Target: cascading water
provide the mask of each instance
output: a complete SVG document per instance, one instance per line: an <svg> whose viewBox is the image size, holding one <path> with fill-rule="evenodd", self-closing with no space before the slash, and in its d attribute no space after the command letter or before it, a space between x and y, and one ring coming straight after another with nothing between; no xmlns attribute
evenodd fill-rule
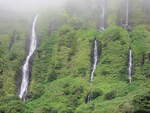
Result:
<svg viewBox="0 0 150 113"><path fill-rule="evenodd" d="M90 76L90 80L92 83L94 76L94 72L95 72L98 59L98 49L97 40L95 40L94 43L94 59L93 68Z"/></svg>
<svg viewBox="0 0 150 113"><path fill-rule="evenodd" d="M94 40L94 52L93 52L93 55L94 57L93 57L93 66L92 66L92 71L90 75L90 84L91 86L90 87L92 87L92 83L94 78L94 73L96 69L97 63L98 62L98 43L97 43L97 40ZM87 100L86 101L88 104L92 100L92 95L93 95L92 90L90 90L89 94L87 95ZM91 89L93 89L91 88Z"/></svg>
<svg viewBox="0 0 150 113"><path fill-rule="evenodd" d="M129 2L130 1L126 0L126 17L125 26L127 29L129 22L128 20L129 16Z"/></svg>
<svg viewBox="0 0 150 113"><path fill-rule="evenodd" d="M36 37L35 28L38 16L39 15L36 15L33 22L32 27L32 35L30 41L31 41L30 44L29 53L22 68L22 81L19 95L20 99L26 100L25 99L27 94L27 90L29 82L29 62L33 54L36 49L37 45L37 41Z"/></svg>
<svg viewBox="0 0 150 113"><path fill-rule="evenodd" d="M129 58L128 65L128 79L130 84L132 81L132 50L130 47L129 52L129 56L128 60ZM126 12L125 16L126 14L125 19L125 27L124 25L125 29L129 30L129 0L125 0L126 6Z"/></svg>
<svg viewBox="0 0 150 113"><path fill-rule="evenodd" d="M129 25L129 0L123 0L122 4L123 4L121 8L122 8L123 6L125 10L123 10L124 11L120 14L122 15L121 20L121 24L124 28L128 30L129 28L128 29ZM125 4L125 5L124 6L124 4ZM123 18L124 18L124 19L123 20ZM122 9L121 9L121 10L122 10Z"/></svg>
<svg viewBox="0 0 150 113"><path fill-rule="evenodd" d="M92 100L92 96L93 94L91 89L92 89L92 84L94 77L94 72L95 72L98 60L98 42L95 38L94 43L94 51L93 55L94 53L93 62L92 71L90 75L90 84L91 82L90 86L91 84L90 88L91 87L89 94L88 94L86 99L86 103L88 103ZM104 30L105 28L105 0L101 0L101 8L102 12L101 17L101 24L99 28L101 29L99 30Z"/></svg>
<svg viewBox="0 0 150 113"><path fill-rule="evenodd" d="M102 12L101 17L101 24L100 29L103 30L105 29L105 21L104 23L105 19L105 0L102 0L101 3L101 8Z"/></svg>
<svg viewBox="0 0 150 113"><path fill-rule="evenodd" d="M128 71L128 75L129 83L133 82L132 81L132 50L130 48L129 53L129 57L128 66L129 64Z"/></svg>

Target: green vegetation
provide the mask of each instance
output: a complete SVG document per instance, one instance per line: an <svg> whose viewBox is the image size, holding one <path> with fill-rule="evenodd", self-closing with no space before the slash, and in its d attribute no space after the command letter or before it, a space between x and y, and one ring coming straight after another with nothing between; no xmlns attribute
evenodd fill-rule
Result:
<svg viewBox="0 0 150 113"><path fill-rule="evenodd" d="M26 102L29 109L28 110L32 112L41 112L45 113L49 112L64 113L98 113L96 112L109 113L110 110L115 113L136 112L136 108L134 106L134 99L138 96L147 94L149 90L149 81L144 73L142 74L143 68L148 69L149 63L146 65L144 64L150 61L146 58L143 66L135 64L140 61L140 57L136 55L136 49L137 47L139 52L145 51L145 56L147 56L149 52L149 48L145 45L141 45L137 44L135 45L134 40L142 35L146 35L144 39L147 40L142 43L148 43L150 39L148 33L149 35L148 27L144 26L137 26L133 31L129 33L121 27L114 26L109 28L102 32L97 31L93 29L85 28L74 28L74 26L67 25L63 25L56 31L50 35L44 35L47 33L43 33L42 39L42 43L38 48L32 71L32 80L30 86L29 94L29 98ZM92 87L89 83L89 78L91 67L90 59L91 57L92 43L95 37L98 39L101 44L101 48L102 52L100 58L96 71ZM142 68L138 70L141 74L135 72L134 70L133 76L133 80L132 84L129 84L127 79L128 75L127 73L128 65L128 52L130 45L134 52L134 68ZM91 103L85 104L86 98L90 91L94 92L93 93L92 98L93 98ZM139 42L143 42L143 39L139 37Z"/></svg>
<svg viewBox="0 0 150 113"><path fill-rule="evenodd" d="M115 16L118 15L117 10L120 4L119 0L114 1L112 0L113 6L107 9L109 14L108 19L107 18L108 27L103 31L96 30L98 20L95 13L91 19L90 15L83 12L79 14L79 13L82 8L77 12L68 8L64 11L61 12L57 11L43 11L39 18L36 30L39 42L38 47L34 55L34 59L32 64L31 77L26 101L22 101L18 98L17 93L19 88L19 84L18 82L21 75L21 67L28 48L26 48L30 30L29 23L31 23L31 18L22 17L14 18L10 21L9 17L3 18L0 19L0 113L149 113L150 111L150 59L150 27L147 25L137 25L140 23L147 23L146 18L144 17L141 9L136 10L138 2L136 5L132 13L139 11L137 14L130 16L130 21L133 25L131 31L128 31L116 25L118 18ZM97 39L99 43L99 48L100 56L94 76L94 80L92 84L89 82L89 78L92 64L91 61L93 46L93 39ZM130 47L133 52L133 72L132 74L133 80L131 84L128 83L128 53ZM90 103L86 103L87 95L92 92L92 100ZM146 20L143 22L143 18Z"/></svg>
<svg viewBox="0 0 150 113"><path fill-rule="evenodd" d="M25 38L28 37L27 34L27 28L28 30L27 23L28 25L27 21L25 24L25 22L21 24L22 23L18 22L23 20L23 18L20 18L16 19L15 17L11 17L11 19L7 18L1 18L0 23L0 82L0 98L4 96L15 96L16 94L16 78L18 78L19 74L19 70L25 55L25 50L24 52L25 44ZM11 24L12 23L14 24Z"/></svg>

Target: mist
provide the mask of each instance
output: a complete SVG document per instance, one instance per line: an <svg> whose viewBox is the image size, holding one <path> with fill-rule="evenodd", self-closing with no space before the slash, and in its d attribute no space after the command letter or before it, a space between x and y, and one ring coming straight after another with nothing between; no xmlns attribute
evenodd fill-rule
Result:
<svg viewBox="0 0 150 113"><path fill-rule="evenodd" d="M56 8L61 7L65 4L66 0L0 0L0 9L3 10L1 9L9 11L22 12L32 12L48 8L48 7L52 8Z"/></svg>
<svg viewBox="0 0 150 113"><path fill-rule="evenodd" d="M40 13L44 11L46 12L46 15L51 13L53 12L54 14L56 10L63 14L64 12L62 11L66 11L70 16L80 17L82 17L84 18L86 22L91 21L97 23L95 24L99 24L99 22L102 11L101 6L102 8L102 4L101 4L103 0L0 0L0 17L9 16L20 15L24 17L28 17L33 16L38 13ZM105 19L107 19L107 23L110 24L119 24L120 22L121 21L125 21L120 19L125 17L125 8L126 8L125 4L126 0L105 0L106 4L106 15ZM129 19L131 24L136 22L131 19L134 18L139 18L138 22L136 23L141 23L143 22L142 18L148 18L144 20L148 23L150 18L148 14L150 12L149 3L147 0L130 0L129 5Z"/></svg>

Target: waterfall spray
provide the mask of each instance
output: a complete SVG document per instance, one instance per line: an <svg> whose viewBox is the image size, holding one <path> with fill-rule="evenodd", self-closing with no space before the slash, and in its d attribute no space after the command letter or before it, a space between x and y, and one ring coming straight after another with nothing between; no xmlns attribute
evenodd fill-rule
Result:
<svg viewBox="0 0 150 113"><path fill-rule="evenodd" d="M20 99L21 99L25 100L27 93L28 86L29 82L29 62L37 46L37 41L36 37L35 28L38 16L38 14L34 19L32 26L32 35L30 41L30 45L29 52L28 56L27 56L24 64L22 68L22 81L19 95Z"/></svg>

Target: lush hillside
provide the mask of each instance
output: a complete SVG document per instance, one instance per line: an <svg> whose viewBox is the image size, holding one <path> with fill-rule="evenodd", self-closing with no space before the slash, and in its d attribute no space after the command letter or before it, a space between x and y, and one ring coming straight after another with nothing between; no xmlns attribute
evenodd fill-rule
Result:
<svg viewBox="0 0 150 113"><path fill-rule="evenodd" d="M5 95L11 96L16 95L16 82L18 81L14 80L19 76L19 70L25 55L25 50L24 52L25 44L25 40L28 36L29 37L28 29L30 28L29 25L28 21L24 21L26 20L22 17L18 16L17 17L15 16L16 14L14 13L13 12L14 16L10 16L12 13L8 12L7 11L8 15L2 16L3 14L1 15L2 17L0 20L0 59L0 75L1 73L0 80L1 82L0 97L4 95L7 96Z"/></svg>
<svg viewBox="0 0 150 113"><path fill-rule="evenodd" d="M86 6L82 7L85 2L85 0L79 3L81 6L76 5L80 2L69 2L62 11L46 9L40 12L36 27L36 31L38 39L38 46L34 54L30 64L31 68L30 71L30 80L27 97L27 101L22 101L18 96L18 91L20 88L22 74L21 69L29 48L29 40L31 31L32 17L25 16L12 12L7 12L7 16L4 12L0 19L0 113L149 113L150 111L150 41L150 28L147 13L149 12L149 8L140 0L134 4L135 0L130 1L129 25L131 27L129 31L120 26L120 18L124 17L123 10L120 4L122 4L121 0L112 0L107 6L107 12L105 26L107 26L105 30L101 30L97 29L99 25L99 14L102 10L96 11L95 7L92 7L92 2L89 2ZM98 61L93 82L90 82L90 76L92 69L93 62L94 42L95 38L98 43ZM133 66L132 69L132 82L129 84L128 77L128 71L129 49L132 49ZM92 101L87 104L87 97L92 91ZM91 8L88 13L84 13L90 8ZM94 6L99 8L98 4ZM143 9L143 5L147 7ZM95 0L97 4L99 2Z"/></svg>
<svg viewBox="0 0 150 113"><path fill-rule="evenodd" d="M96 112L108 113L112 112L115 113L136 112L137 109L134 103L134 99L142 95L149 95L149 80L147 80L149 77L149 72L147 71L149 67L149 57L148 59L149 48L147 44L150 42L150 38L149 34L148 27L144 26L138 26L133 29L133 31L128 33L127 31L120 27L114 26L109 28L102 32L87 28L74 28L73 26L63 25L55 32L50 35L46 35L43 32L42 39L42 43L37 51L36 57L34 62L33 69L32 80L30 86L29 99L26 103L29 108L32 112L39 112L47 113L51 112L66 113L98 113ZM92 43L95 38L99 40L100 44L99 52L101 50L100 60L97 66L96 73L92 87L89 82L89 78L91 67L91 63L90 61L91 57ZM129 84L127 79L128 75L127 71L128 67L128 51L130 46L132 47L134 54L134 66L133 83ZM93 95L93 102L86 104L86 98L88 94L92 89ZM143 54L145 55L144 60L144 64L141 64L143 56ZM137 37L144 37L141 35L145 35L144 39ZM139 108L145 111L146 108ZM143 96L138 98L144 98Z"/></svg>

